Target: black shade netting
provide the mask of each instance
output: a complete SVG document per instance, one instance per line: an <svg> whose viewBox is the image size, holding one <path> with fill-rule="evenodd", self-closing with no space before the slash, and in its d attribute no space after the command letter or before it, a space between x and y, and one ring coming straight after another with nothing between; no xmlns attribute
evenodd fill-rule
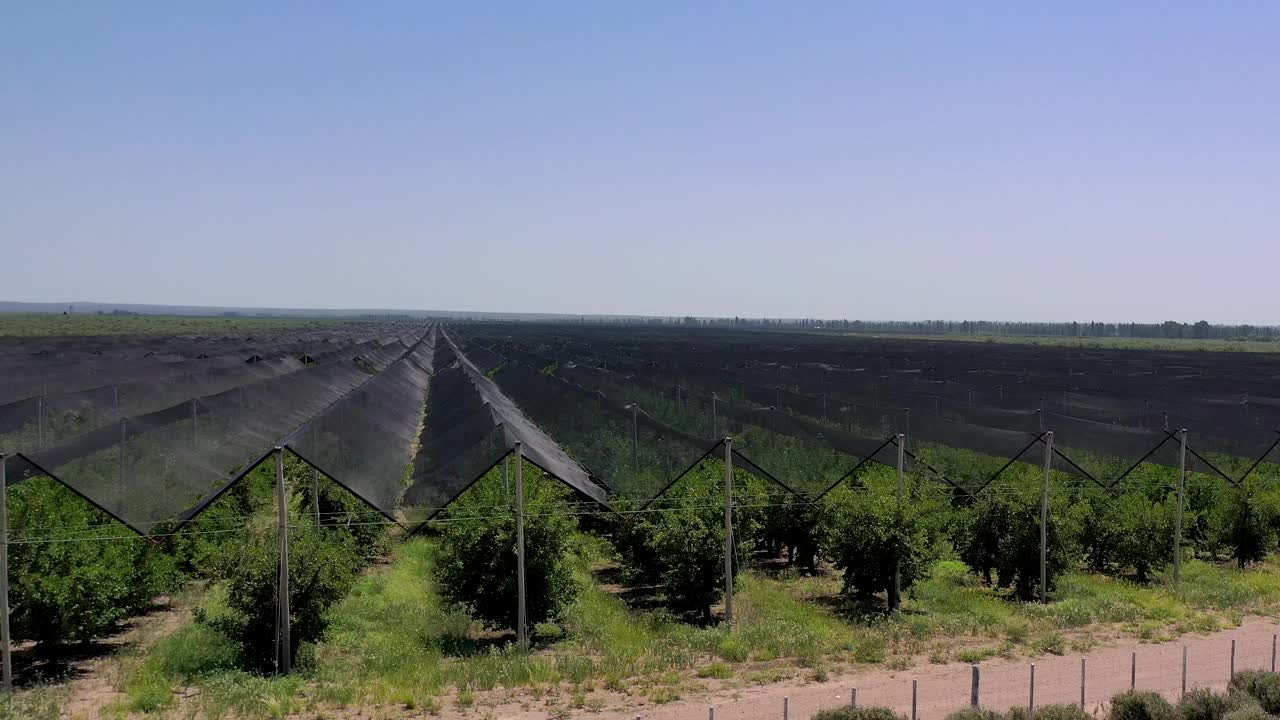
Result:
<svg viewBox="0 0 1280 720"><path fill-rule="evenodd" d="M294 433L287 443L298 455L385 515L393 516L412 473L411 464L422 420L432 361L433 346L424 340L396 362L341 398Z"/></svg>
<svg viewBox="0 0 1280 720"><path fill-rule="evenodd" d="M30 459L63 483L144 534L157 524L177 517L182 511L236 476L237 471L344 396L374 378L390 361L389 354L406 350L398 343L375 348L347 349L326 362L308 362L295 371L262 379L209 395L178 402L158 410L121 417L59 443L27 453Z"/></svg>

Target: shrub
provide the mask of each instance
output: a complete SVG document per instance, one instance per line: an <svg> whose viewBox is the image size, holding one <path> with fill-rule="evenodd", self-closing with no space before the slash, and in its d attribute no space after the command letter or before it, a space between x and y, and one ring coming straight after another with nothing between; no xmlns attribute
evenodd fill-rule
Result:
<svg viewBox="0 0 1280 720"><path fill-rule="evenodd" d="M1157 693L1148 691L1128 691L1112 697L1109 716L1110 720L1175 720L1176 713L1172 704Z"/></svg>
<svg viewBox="0 0 1280 720"><path fill-rule="evenodd" d="M1242 691L1234 691L1227 693L1218 693L1208 689L1196 688L1187 691L1179 701L1177 708L1178 720L1222 720L1230 712L1258 705L1256 700Z"/></svg>
<svg viewBox="0 0 1280 720"><path fill-rule="evenodd" d="M1009 535L1011 525L1010 504L993 494L988 494L973 506L959 513L952 528L952 542L961 560L973 571L981 576L986 584L993 585L995 580L994 573L1000 565L1000 550L1002 541Z"/></svg>
<svg viewBox="0 0 1280 720"><path fill-rule="evenodd" d="M671 608L679 612L699 614L703 620L710 620L710 606L721 597L724 586L724 559L723 464L708 461L694 469L665 495L661 501L667 510L651 517L649 545L659 566L659 575L664 594ZM734 532L735 560L749 557L750 540L759 530L753 513L735 512ZM740 562L731 563L734 577L741 571ZM741 482L745 493L749 483ZM745 473L735 473L736 480Z"/></svg>
<svg viewBox="0 0 1280 720"><path fill-rule="evenodd" d="M146 540L131 538L132 532L89 505L61 485L47 478L36 478L8 487L9 519L15 535L41 538L51 535L49 528L59 528L59 537L106 536L123 538L105 542L58 542L9 545L11 624L14 641L33 640L46 646L90 640L111 628L115 623L148 607L154 597L175 588L178 574L174 562Z"/></svg>
<svg viewBox="0 0 1280 720"><path fill-rule="evenodd" d="M1230 689L1243 692L1257 700L1263 710L1271 714L1280 714L1280 674L1259 670L1240 671L1230 680Z"/></svg>
<svg viewBox="0 0 1280 720"><path fill-rule="evenodd" d="M954 712L946 716L944 720L1005 720L1005 716L1001 713L991 710L975 707L967 707L967 708Z"/></svg>
<svg viewBox="0 0 1280 720"><path fill-rule="evenodd" d="M1224 720L1275 720L1276 716L1266 712L1260 707L1256 705L1249 705L1230 711L1224 716Z"/></svg>
<svg viewBox="0 0 1280 720"><path fill-rule="evenodd" d="M824 511L824 505L811 503L807 499L788 494L778 502L766 503L763 514L763 529L766 543L778 542L785 549L788 564L797 564L806 571L816 570L821 541L827 520Z"/></svg>
<svg viewBox="0 0 1280 720"><path fill-rule="evenodd" d="M1018 597L1023 600L1035 600L1040 586L1040 494L1028 494L1021 496L1009 496L1002 501L1009 503L1007 532L1000 540L997 558L997 584L1003 588L1013 587ZM1053 591L1058 577L1070 567L1072 551L1064 525L1063 512L1052 511L1048 514L1046 567L1047 591Z"/></svg>
<svg viewBox="0 0 1280 720"><path fill-rule="evenodd" d="M215 614L197 613L197 621L207 624L236 643L240 649L240 662L250 669L265 671L274 667L276 648L278 569L278 535L273 528L268 531L248 530L240 541L230 548L233 558L227 573L229 610ZM289 564L290 579L291 657L296 657L299 645L320 640L327 625L325 611L350 588L361 562L347 535L305 525L290 531Z"/></svg>
<svg viewBox="0 0 1280 720"><path fill-rule="evenodd" d="M493 627L515 628L517 623L517 566L515 513L496 509L513 506L502 483L500 469L493 470L449 506L440 539L437 571L440 591L447 600L465 607L475 618ZM563 505L570 498L568 489L527 462L523 466L524 479L526 608L528 626L557 619L577 592L571 565L571 538L576 526Z"/></svg>
<svg viewBox="0 0 1280 720"><path fill-rule="evenodd" d="M845 706L841 707L820 710L811 716L811 720L905 720L904 716L898 714L889 708L877 707L858 707Z"/></svg>
<svg viewBox="0 0 1280 720"><path fill-rule="evenodd" d="M1240 568L1266 558L1271 539L1271 531L1266 504L1256 483L1249 481L1239 488L1233 489L1223 503L1219 504L1216 526L1223 539L1222 544L1229 547Z"/></svg>
<svg viewBox="0 0 1280 720"><path fill-rule="evenodd" d="M1079 705L1050 704L1039 707L1031 714L1031 720L1096 720ZM1013 720L1015 714L1011 712L1009 717Z"/></svg>
<svg viewBox="0 0 1280 720"><path fill-rule="evenodd" d="M916 496L899 504L893 492L885 486L856 493L843 488L829 494L826 499L832 521L826 544L834 565L843 572L843 595L863 603L880 591L889 592L894 582L895 558L900 565L900 586L904 591L926 576L938 553L939 522L943 509L935 498Z"/></svg>
<svg viewBox="0 0 1280 720"><path fill-rule="evenodd" d="M1143 583L1148 581L1152 573L1164 568L1172 561L1172 542L1176 508L1172 501L1153 501L1141 493L1131 492L1118 497L1095 495L1089 505L1089 512L1085 513L1080 528L1080 543L1090 568L1096 572L1115 575L1132 568L1136 581Z"/></svg>
<svg viewBox="0 0 1280 720"><path fill-rule="evenodd" d="M722 595L724 584L724 553L723 464L708 460L695 467L656 501L655 507L664 511L634 515L617 537L615 543L632 579L660 584L668 607L678 612L698 615L704 622L711 619L711 607ZM749 558L751 540L758 535L761 516L753 507L734 511L735 558ZM759 485L742 471L735 471L735 491L739 504L750 506L761 504L740 498L756 497ZM739 561L732 566L735 577L741 569Z"/></svg>

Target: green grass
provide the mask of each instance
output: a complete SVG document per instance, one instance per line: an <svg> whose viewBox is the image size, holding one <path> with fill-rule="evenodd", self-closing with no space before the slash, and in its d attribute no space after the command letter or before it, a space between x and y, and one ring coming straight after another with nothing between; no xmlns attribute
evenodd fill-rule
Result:
<svg viewBox="0 0 1280 720"><path fill-rule="evenodd" d="M33 688L20 690L11 694L0 695L0 720L59 720L63 703L66 699L66 689L53 686L40 686Z"/></svg>
<svg viewBox="0 0 1280 720"><path fill-rule="evenodd" d="M309 318L204 317L198 316L142 315L113 315L38 313L0 313L0 336L15 336L24 337L64 335L83 336L126 334L159 334L170 335L224 333L265 332L283 330L322 329L346 321L337 319Z"/></svg>
<svg viewBox="0 0 1280 720"><path fill-rule="evenodd" d="M929 579L911 589L901 615L850 617L835 602L840 578L830 574L811 577L744 572L737 581L735 627L688 625L661 611L635 611L595 582L589 568L603 562L601 543L584 539L577 574L581 590L559 624L543 626L532 651L521 651L502 640L486 644L486 634L464 614L443 605L433 584L433 541L415 538L395 548L391 564L359 579L352 592L332 609L329 637L314 650L315 662L290 678L262 678L234 670L234 649L205 627L192 623L140 653L123 675L128 711L163 715L177 712L175 689L198 685L197 708L207 717L274 717L332 707L395 706L407 708L484 707L488 690L519 688L563 706L598 689L634 694L653 703L668 702L697 687L700 679L722 679L737 684L798 677L820 679L845 666L872 662L903 670L922 660L980 662L998 656L1057 654L1091 646L1100 628L1153 640L1214 629L1280 606L1280 568L1272 562L1250 570L1192 560L1184 564L1182 588L1173 589L1166 574L1148 586L1087 574L1070 574L1061 579L1054 601L1048 605L1015 602L982 584L957 561L940 561ZM216 587L201 600L207 611L215 613L224 601Z"/></svg>

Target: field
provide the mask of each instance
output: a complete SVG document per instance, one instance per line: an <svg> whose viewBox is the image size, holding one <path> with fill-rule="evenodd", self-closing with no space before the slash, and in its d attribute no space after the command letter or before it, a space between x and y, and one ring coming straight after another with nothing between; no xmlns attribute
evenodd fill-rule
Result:
<svg viewBox="0 0 1280 720"><path fill-rule="evenodd" d="M64 343L58 361L34 361L21 344L8 347L0 435L8 453L13 617L19 692L0 703L0 717L235 717L629 713L690 698L725 697L762 685L824 682L858 673L1090 652L1123 639L1156 642L1229 628L1280 608L1280 466L1276 465L1277 372L1268 355L1006 345L705 329L516 324L341 324L274 328L269 341L249 337L261 326L229 328L214 341L173 329L153 337ZM292 645L276 643L280 512L288 526ZM530 642L520 643L516 601L516 517L525 535ZM732 542L725 543L725 457L733 459ZM726 546L735 580L732 624L723 597ZM1045 567L1039 566L1041 512L1047 513ZM1185 475L1178 454L1181 427L1189 428Z"/></svg>
<svg viewBox="0 0 1280 720"><path fill-rule="evenodd" d="M2 313L0 317L0 337L14 337L29 338L53 336L145 335L185 335L215 333L233 334L285 330L316 330L329 328L342 321L306 318L200 317L196 316L55 314L47 313Z"/></svg>

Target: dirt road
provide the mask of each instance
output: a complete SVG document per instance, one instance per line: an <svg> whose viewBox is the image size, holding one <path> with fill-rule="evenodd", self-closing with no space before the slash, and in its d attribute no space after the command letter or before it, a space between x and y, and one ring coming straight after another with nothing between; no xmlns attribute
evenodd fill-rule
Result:
<svg viewBox="0 0 1280 720"><path fill-rule="evenodd" d="M1232 640L1236 641L1235 669L1271 669L1273 660L1273 636L1280 632L1280 624L1255 618L1234 629L1205 636L1185 636L1174 642L1158 644L1122 644L1080 655L1049 656L1036 659L1035 704L1080 703L1081 690L1081 659L1085 660L1085 707L1097 712L1113 694L1129 689L1132 653L1136 653L1136 688L1158 691L1175 700L1182 689L1182 654L1185 645L1188 659L1187 687L1226 687L1230 673ZM923 665L897 672L878 669L837 677L823 683L769 685L739 690L736 698L702 698L639 708L626 712L604 712L596 717L621 720L701 720L708 717L708 706L715 704L715 720L782 720L785 697L789 718L801 720L822 709L849 703L851 688L857 687L859 705L888 706L910 717L912 705L912 680L917 682L917 719L938 720L970 703L972 667L968 665ZM997 711L1030 702L1030 660L993 660L980 664L980 703Z"/></svg>

